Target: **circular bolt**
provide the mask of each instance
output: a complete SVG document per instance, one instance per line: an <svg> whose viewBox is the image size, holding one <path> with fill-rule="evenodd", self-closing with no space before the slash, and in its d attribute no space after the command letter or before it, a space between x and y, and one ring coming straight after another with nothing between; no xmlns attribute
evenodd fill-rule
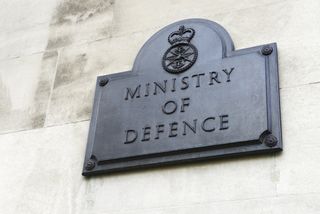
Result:
<svg viewBox="0 0 320 214"><path fill-rule="evenodd" d="M85 168L87 170L92 170L95 166L95 162L92 160L90 160L86 163Z"/></svg>
<svg viewBox="0 0 320 214"><path fill-rule="evenodd" d="M266 45L265 47L264 45L261 51L263 55L269 55L273 52L273 48L270 46Z"/></svg>
<svg viewBox="0 0 320 214"><path fill-rule="evenodd" d="M276 137L274 135L270 134L266 136L265 137L263 141L263 143L269 147L273 147L277 145L278 141Z"/></svg>
<svg viewBox="0 0 320 214"><path fill-rule="evenodd" d="M99 85L102 87L106 85L109 81L109 79L107 78L103 78L105 79L101 79L99 82Z"/></svg>

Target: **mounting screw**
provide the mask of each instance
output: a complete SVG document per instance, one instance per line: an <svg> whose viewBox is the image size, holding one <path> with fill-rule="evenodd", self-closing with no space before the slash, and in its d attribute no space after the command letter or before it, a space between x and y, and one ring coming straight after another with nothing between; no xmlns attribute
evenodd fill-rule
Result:
<svg viewBox="0 0 320 214"><path fill-rule="evenodd" d="M277 145L278 141L276 137L274 135L270 134L268 134L268 135L264 137L263 142L263 143L269 147L273 147Z"/></svg>
<svg viewBox="0 0 320 214"><path fill-rule="evenodd" d="M104 86L109 82L109 79L108 78L104 78L99 81L99 86L103 87Z"/></svg>
<svg viewBox="0 0 320 214"><path fill-rule="evenodd" d="M88 170L92 170L95 166L95 162L92 160L88 160L85 166L85 169Z"/></svg>
<svg viewBox="0 0 320 214"><path fill-rule="evenodd" d="M261 51L263 55L269 55L273 52L273 48L271 46L267 45L266 45L264 46L263 46Z"/></svg>

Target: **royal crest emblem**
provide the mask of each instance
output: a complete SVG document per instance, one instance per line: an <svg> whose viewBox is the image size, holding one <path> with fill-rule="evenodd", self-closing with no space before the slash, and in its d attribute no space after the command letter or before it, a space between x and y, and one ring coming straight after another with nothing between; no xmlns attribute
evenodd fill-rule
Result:
<svg viewBox="0 0 320 214"><path fill-rule="evenodd" d="M193 45L189 43L195 34L195 30L191 28L187 28L183 25L180 26L178 31L172 32L168 37L168 41L172 46L164 53L162 61L162 65L165 70L170 73L176 74L181 73L185 71L191 67L196 62L198 54L197 48Z"/></svg>

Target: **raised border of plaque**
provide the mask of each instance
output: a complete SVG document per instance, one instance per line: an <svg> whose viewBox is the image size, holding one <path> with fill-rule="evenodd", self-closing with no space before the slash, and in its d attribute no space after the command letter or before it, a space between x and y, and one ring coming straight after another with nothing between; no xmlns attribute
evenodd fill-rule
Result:
<svg viewBox="0 0 320 214"><path fill-rule="evenodd" d="M282 143L280 111L277 45L274 43L238 50L234 50L234 46L231 38L225 29L217 23L208 20L200 19L187 19L169 25L161 30L150 38L142 48L136 58L132 71L100 76L97 78L93 108L82 175L86 176L145 167L165 165L202 160L225 157L251 154L277 152L282 150ZM102 157L97 154L100 148L105 148L103 145L115 140L114 136L108 136L109 131L103 130L107 127L119 126L113 117L109 117L108 114L117 114L117 109L112 108L112 111L104 112L103 107L114 101L111 99L107 101L104 97L105 93L109 93L110 87L114 87L111 83L115 84L120 80L135 78L144 78L140 68L144 62L144 51L151 47L152 42L164 31L168 31L167 35L169 39L163 43L167 46L167 50L159 54L159 63L154 65L166 72L172 75L177 75L186 74L197 65L197 62L202 56L197 47L193 42L199 36L197 30L191 27L199 24L208 27L220 38L221 42L222 59L239 57L254 53L259 55L264 58L265 66L264 65L265 84L261 85L265 91L266 119L265 117L266 128L260 135L253 139L247 141L229 142L186 148L155 152L142 152L137 155L132 155L129 153L124 154L115 146L109 147L111 151L107 154L116 153L115 157ZM132 114L126 112L134 109L125 109L125 115L131 115L135 120L143 120L143 117L134 118L134 111ZM123 139L118 139L119 143L123 144ZM178 30L168 32L169 28ZM205 105L209 105L210 101L205 101ZM116 128L109 133L118 131ZM101 125L111 123L111 126ZM247 132L254 131L249 129ZM107 120L113 118L110 122Z"/></svg>

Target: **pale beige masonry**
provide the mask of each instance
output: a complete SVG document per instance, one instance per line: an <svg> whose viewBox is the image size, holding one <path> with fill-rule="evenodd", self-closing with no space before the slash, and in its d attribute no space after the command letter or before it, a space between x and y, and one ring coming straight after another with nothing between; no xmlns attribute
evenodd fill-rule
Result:
<svg viewBox="0 0 320 214"><path fill-rule="evenodd" d="M320 104L319 100L320 94L320 83L292 88L289 88L281 90L283 139L284 143L284 151L277 159L276 171L279 177L278 190L279 194L289 194L316 193L320 192L320 185L318 181L320 177L320 171L318 171L320 146L319 142L320 132Z"/></svg>
<svg viewBox="0 0 320 214"><path fill-rule="evenodd" d="M0 136L1 140L0 149L1 153L6 155L1 155L1 161L8 166L13 166L1 170L0 195L0 207L1 213L72 213L76 203L76 194L81 188L83 180L82 176L78 176L82 166L81 160L85 146L86 132L88 128L88 122L81 123L50 128L6 134Z"/></svg>
<svg viewBox="0 0 320 214"><path fill-rule="evenodd" d="M0 50L1 48L0 57L0 62L10 59L18 58L27 56L41 53L45 51L47 45L48 39L49 34L47 25L38 25L33 27L25 29L16 30L12 32L0 32Z"/></svg>
<svg viewBox="0 0 320 214"><path fill-rule="evenodd" d="M118 7L115 7L115 17L118 21L117 25L115 25L115 35L123 35L132 32L141 31L147 29L159 29L171 22L192 17L206 18L214 20L213 16L218 16L223 13L226 17L239 11L244 11L251 8L260 8L267 7L271 4L281 2L281 0L263 0L259 1L249 0L244 0L241 4L234 0L214 0L216 1L206 0L197 1L189 0L179 1L165 0L161 1L137 0L124 0L115 2Z"/></svg>
<svg viewBox="0 0 320 214"><path fill-rule="evenodd" d="M266 214L299 213L320 214L320 146L319 142L320 136L320 0L247 0L243 1L229 0L90 0L1 0L0 5L0 183L0 213L13 214L157 214L226 213ZM164 26L184 18L204 18L219 22L230 34L237 49L274 42L278 43L281 105L284 151L279 154L226 159L112 174L86 179L81 174L97 75L108 74L130 70L136 55L146 40Z"/></svg>
<svg viewBox="0 0 320 214"><path fill-rule="evenodd" d="M0 61L0 90L0 132L8 132L43 127L46 115L46 111L49 99L51 88L51 84L53 83L58 54L55 50L51 52L48 52Z"/></svg>
<svg viewBox="0 0 320 214"><path fill-rule="evenodd" d="M88 44L66 47L61 50L59 63L57 67L56 76L52 92L52 96L47 115L46 126L51 126L56 124L60 124L84 120L88 120L90 116L93 102L93 98L96 81L96 76L104 74L108 74L127 71L131 69L136 55L142 45L152 34L151 32L145 32L143 33L134 33L128 37L119 37L112 39L106 39L94 42Z"/></svg>
<svg viewBox="0 0 320 214"><path fill-rule="evenodd" d="M50 22L55 8L60 1L59 0L55 1L31 0L26 0L22 1L18 0L11 0L9 1L5 0L0 2L0 7L1 21L0 19L1 34L3 33L19 31L26 29L32 28L36 26L47 26Z"/></svg>
<svg viewBox="0 0 320 214"><path fill-rule="evenodd" d="M114 0L64 0L58 5L52 18L50 26L50 32L47 49L54 49L70 45L81 44L105 38L109 38L112 34L111 28L112 28L114 5Z"/></svg>
<svg viewBox="0 0 320 214"><path fill-rule="evenodd" d="M48 27L50 23L56 7L60 0L51 1L37 0L13 0L9 1L5 0L0 2L0 12L1 16L0 23L0 61L10 58L15 58L36 53L43 52L45 49L48 41L49 31Z"/></svg>

